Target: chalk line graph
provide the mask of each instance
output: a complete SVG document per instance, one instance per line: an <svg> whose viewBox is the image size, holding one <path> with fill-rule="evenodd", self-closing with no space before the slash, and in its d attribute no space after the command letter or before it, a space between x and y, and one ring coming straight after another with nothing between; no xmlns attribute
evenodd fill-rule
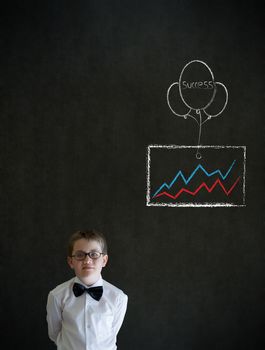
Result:
<svg viewBox="0 0 265 350"><path fill-rule="evenodd" d="M162 145L154 145L147 146L146 181L147 185L146 198L146 206L176 207L244 207L246 191L245 185L246 181L246 146L199 146L203 149L207 156L214 152L214 156L220 152L224 152L225 157L229 153L231 158L231 152L236 155L239 159L233 158L225 167L216 166L215 168L199 164L189 171L177 170L174 177L171 177L172 180L166 181L161 181L160 185L154 186L155 182L153 176L156 176L162 167L161 163L157 161L159 152L171 151L176 158L176 151L185 152L184 157L180 155L180 159L185 158L187 154L191 155L189 150L197 149L197 146ZM166 154L164 152L161 157L162 162ZM200 197L202 192L207 199ZM223 200L220 200L221 194L223 192ZM215 198L216 190L219 197ZM233 193L236 191L236 201ZM163 177L162 173L159 178Z"/></svg>
<svg viewBox="0 0 265 350"><path fill-rule="evenodd" d="M165 182L162 184L154 194L153 197L156 197L159 192L165 187L169 190L175 183L178 179L180 177L184 182L187 185L199 170L201 170L207 177L211 177L217 174L219 174L222 179L225 180L231 171L236 161L237 160L234 160L225 174L223 175L219 168L218 169L210 173L200 164L196 167L189 177L186 179L182 171L180 170L179 170L174 178L170 183L169 185Z"/></svg>

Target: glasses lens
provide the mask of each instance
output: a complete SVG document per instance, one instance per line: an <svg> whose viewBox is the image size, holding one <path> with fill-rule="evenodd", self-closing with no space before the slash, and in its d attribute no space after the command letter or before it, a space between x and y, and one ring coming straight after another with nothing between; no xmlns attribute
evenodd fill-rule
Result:
<svg viewBox="0 0 265 350"><path fill-rule="evenodd" d="M85 253L81 251L77 251L74 256L76 260L84 260L86 256L86 254Z"/></svg>
<svg viewBox="0 0 265 350"><path fill-rule="evenodd" d="M89 253L89 257L92 259L98 259L100 257L101 253L96 251L93 251Z"/></svg>

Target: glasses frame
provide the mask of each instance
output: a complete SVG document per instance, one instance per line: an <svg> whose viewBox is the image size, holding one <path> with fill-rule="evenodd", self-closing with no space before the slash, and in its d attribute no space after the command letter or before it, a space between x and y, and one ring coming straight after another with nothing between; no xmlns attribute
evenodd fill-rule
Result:
<svg viewBox="0 0 265 350"><path fill-rule="evenodd" d="M84 261L86 259L87 255L90 259L95 260L99 259L101 255L106 255L104 253L96 251L85 252L83 251L79 251L77 252L82 253L84 254L84 258L83 259L79 259L75 257L77 256L75 254L70 256L76 259L74 260L80 261ZM93 253L97 253L100 254L100 256L96 258L91 256Z"/></svg>

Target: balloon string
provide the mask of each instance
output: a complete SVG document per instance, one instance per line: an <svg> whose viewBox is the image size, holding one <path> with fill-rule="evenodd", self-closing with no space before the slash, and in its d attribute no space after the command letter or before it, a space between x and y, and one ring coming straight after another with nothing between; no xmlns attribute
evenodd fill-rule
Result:
<svg viewBox="0 0 265 350"><path fill-rule="evenodd" d="M196 157L197 159L201 159L202 157L201 153L199 152L200 144L201 137L202 123L202 119L201 112L199 109L195 111L197 112L195 113L199 114L199 128L198 141L197 146Z"/></svg>

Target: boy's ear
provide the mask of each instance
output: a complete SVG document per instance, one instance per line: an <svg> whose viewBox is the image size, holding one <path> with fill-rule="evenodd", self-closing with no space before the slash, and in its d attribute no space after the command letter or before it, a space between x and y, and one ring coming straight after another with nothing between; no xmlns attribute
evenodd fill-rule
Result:
<svg viewBox="0 0 265 350"><path fill-rule="evenodd" d="M72 270L74 268L73 265L72 261L72 257L69 257L68 255L67 260L68 264Z"/></svg>
<svg viewBox="0 0 265 350"><path fill-rule="evenodd" d="M103 255L103 262L102 266L105 267L108 261L108 255Z"/></svg>

